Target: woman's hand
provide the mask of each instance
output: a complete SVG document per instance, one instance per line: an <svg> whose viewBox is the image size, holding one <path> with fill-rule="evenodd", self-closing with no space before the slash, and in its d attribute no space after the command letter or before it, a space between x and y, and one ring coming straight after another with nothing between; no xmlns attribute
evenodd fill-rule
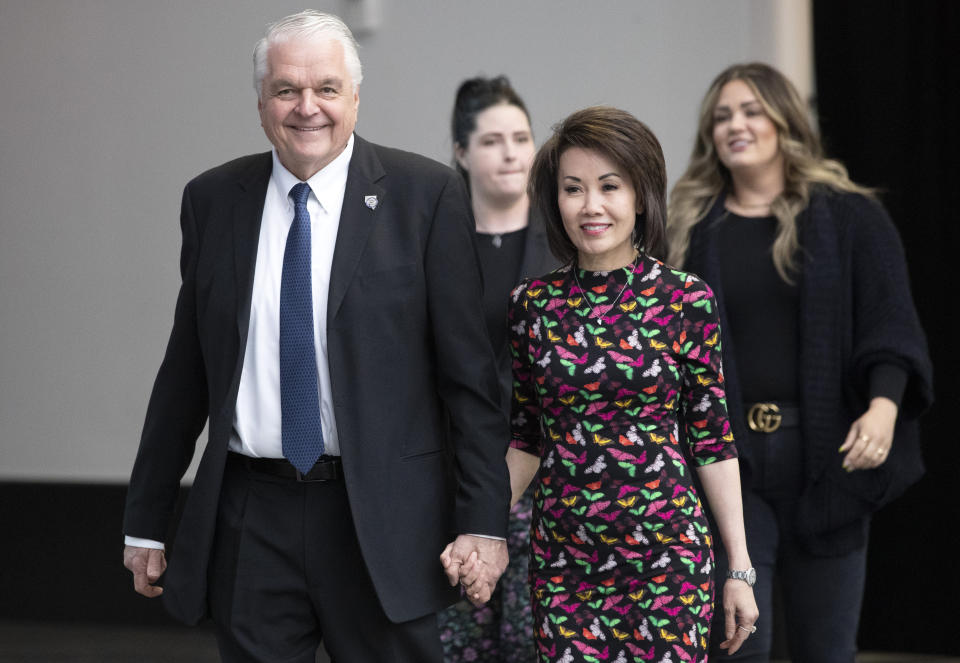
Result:
<svg viewBox="0 0 960 663"><path fill-rule="evenodd" d="M727 556L729 568L740 569L753 568L747 549L743 518L738 459L732 458L697 467L697 472L716 522ZM723 585L722 603L725 619L725 640L719 645L731 654L737 651L749 635L753 633L758 614L758 609L751 586L742 580L730 578Z"/></svg>
<svg viewBox="0 0 960 663"><path fill-rule="evenodd" d="M893 436L898 410L897 405L887 397L876 397L871 400L869 408L861 417L854 421L839 452L847 454L843 460L843 467L848 471L876 468L886 461L893 441Z"/></svg>
<svg viewBox="0 0 960 663"><path fill-rule="evenodd" d="M752 588L744 581L732 578L726 580L723 590L723 608L725 616L725 640L718 645L730 655L738 651L745 641L756 629L754 625L758 618L759 613Z"/></svg>

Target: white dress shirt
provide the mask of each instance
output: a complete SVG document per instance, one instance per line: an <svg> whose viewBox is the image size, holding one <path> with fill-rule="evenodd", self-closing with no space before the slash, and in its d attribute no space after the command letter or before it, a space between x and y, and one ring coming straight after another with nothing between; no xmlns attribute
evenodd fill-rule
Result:
<svg viewBox="0 0 960 663"><path fill-rule="evenodd" d="M283 166L273 150L273 165L265 199L260 229L247 339L229 449L251 457L282 458L279 352L279 308L282 268L287 236L294 217L294 205L289 192L300 180ZM355 140L352 134L342 153L307 181L311 191L307 203L311 224L311 267L315 341L322 429L326 455L340 455L340 448L334 412L327 352L326 318L329 284L349 165ZM163 542L126 536L126 545L163 549Z"/></svg>
<svg viewBox="0 0 960 663"><path fill-rule="evenodd" d="M260 230L247 339L229 449L253 457L282 458L279 352L279 308L282 268L287 236L294 218L294 204L288 193L300 180L284 168L274 150L273 168L267 190ZM327 353L326 314L332 263L350 160L353 152L352 134L346 147L338 157L307 181L311 191L306 205L311 219L313 315L322 430L326 455L340 455L340 449L334 413Z"/></svg>

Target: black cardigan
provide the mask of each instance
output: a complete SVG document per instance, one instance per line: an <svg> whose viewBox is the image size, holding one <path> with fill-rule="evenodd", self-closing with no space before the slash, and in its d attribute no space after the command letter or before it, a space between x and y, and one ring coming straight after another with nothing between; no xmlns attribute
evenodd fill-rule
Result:
<svg viewBox="0 0 960 663"><path fill-rule="evenodd" d="M803 263L799 279L801 295L800 364L801 429L805 443L805 480L795 525L799 540L812 554L842 555L865 544L867 516L902 493L924 473L916 418L932 403L932 369L925 338L912 299L903 249L897 231L880 203L860 195L818 188L813 191L808 207L797 217ZM895 430L895 440L886 462L875 470L845 472L838 451L853 421L867 409L870 369L878 363L894 363L909 374ZM702 221L694 227L685 268L703 277L716 293L722 330L727 324L715 234L726 211L722 194ZM747 433L730 336L723 337L727 398L735 436L742 439ZM739 447L746 483L750 474L749 449Z"/></svg>

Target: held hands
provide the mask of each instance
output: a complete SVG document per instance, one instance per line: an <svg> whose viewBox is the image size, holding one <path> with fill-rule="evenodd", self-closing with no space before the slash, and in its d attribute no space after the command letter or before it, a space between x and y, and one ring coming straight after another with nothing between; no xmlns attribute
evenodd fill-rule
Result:
<svg viewBox="0 0 960 663"><path fill-rule="evenodd" d="M458 583L462 585L470 602L478 608L489 600L499 578L507 567L508 557L506 542L502 540L461 534L445 548L440 557L443 568L452 587Z"/></svg>
<svg viewBox="0 0 960 663"><path fill-rule="evenodd" d="M888 456L893 440L893 436L898 410L897 404L885 397L876 397L871 400L868 410L853 423L839 452L847 454L843 460L843 466L847 471L873 469L884 463Z"/></svg>
<svg viewBox="0 0 960 663"><path fill-rule="evenodd" d="M166 569L166 563L164 551L159 549L136 547L127 545L124 549L123 558L124 566L132 572L134 581L134 587L136 592L149 598L153 598L163 593L163 588L152 584L157 581Z"/></svg>
<svg viewBox="0 0 960 663"><path fill-rule="evenodd" d="M756 629L754 625L758 617L759 613L752 589L747 583L737 579L726 579L723 590L723 607L725 618L725 640L718 646L729 654L733 654L742 646L745 641Z"/></svg>

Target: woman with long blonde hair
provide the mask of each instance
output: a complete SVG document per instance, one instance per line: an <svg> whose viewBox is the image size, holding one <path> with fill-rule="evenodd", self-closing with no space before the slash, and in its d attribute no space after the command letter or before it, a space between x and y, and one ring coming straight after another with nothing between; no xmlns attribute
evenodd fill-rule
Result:
<svg viewBox="0 0 960 663"><path fill-rule="evenodd" d="M790 652L793 662L853 663L864 582L869 514L901 493L922 474L916 418L931 403L931 369L924 336L912 301L902 246L892 222L871 191L851 181L843 164L825 157L800 95L782 74L766 64L754 63L729 66L711 83L700 109L698 132L688 168L673 189L668 210L669 262L703 276L716 294L723 337L728 406L743 470L744 515L761 619L756 637L749 639L734 660L768 661L772 639L772 587L775 577L782 586ZM738 578L721 553L716 573Z"/></svg>

